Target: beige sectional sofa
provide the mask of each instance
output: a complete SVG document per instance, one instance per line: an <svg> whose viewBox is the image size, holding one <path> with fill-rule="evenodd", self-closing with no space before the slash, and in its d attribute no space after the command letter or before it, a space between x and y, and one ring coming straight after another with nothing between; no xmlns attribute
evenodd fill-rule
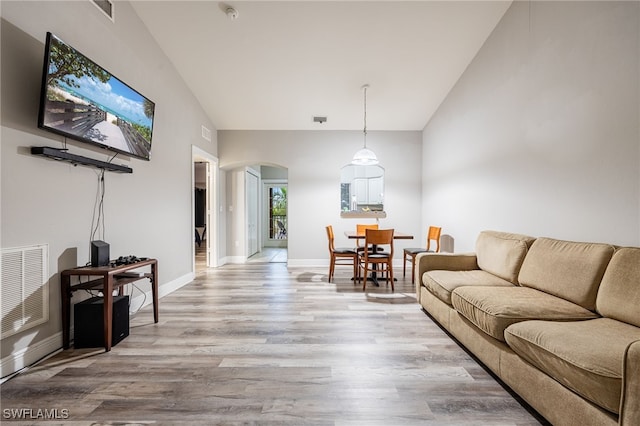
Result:
<svg viewBox="0 0 640 426"><path fill-rule="evenodd" d="M427 253L417 256L415 277L417 298L425 311L538 412L554 425L640 425L640 247L618 247L608 244L574 242L484 230L477 239L475 252L466 254Z"/></svg>

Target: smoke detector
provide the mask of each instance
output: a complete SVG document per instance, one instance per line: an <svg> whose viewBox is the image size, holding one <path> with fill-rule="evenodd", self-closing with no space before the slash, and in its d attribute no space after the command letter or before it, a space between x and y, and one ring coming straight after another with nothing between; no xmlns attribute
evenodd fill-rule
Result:
<svg viewBox="0 0 640 426"><path fill-rule="evenodd" d="M226 11L226 15L230 18L228 19L232 20L232 21L237 19L239 15L238 11L235 8L231 7L227 7Z"/></svg>

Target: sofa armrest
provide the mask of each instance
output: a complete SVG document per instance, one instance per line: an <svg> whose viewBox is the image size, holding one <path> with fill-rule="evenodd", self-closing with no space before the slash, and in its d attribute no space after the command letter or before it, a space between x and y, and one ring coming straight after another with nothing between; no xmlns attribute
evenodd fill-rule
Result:
<svg viewBox="0 0 640 426"><path fill-rule="evenodd" d="M640 418L640 340L630 343L625 352L623 368L623 376L622 393L619 422L620 426L628 426L637 425Z"/></svg>
<svg viewBox="0 0 640 426"><path fill-rule="evenodd" d="M433 270L449 270L454 271L475 270L479 269L477 262L477 257L475 253L421 253L416 258L415 279L416 293L418 302L420 302L420 294L423 274L428 271Z"/></svg>

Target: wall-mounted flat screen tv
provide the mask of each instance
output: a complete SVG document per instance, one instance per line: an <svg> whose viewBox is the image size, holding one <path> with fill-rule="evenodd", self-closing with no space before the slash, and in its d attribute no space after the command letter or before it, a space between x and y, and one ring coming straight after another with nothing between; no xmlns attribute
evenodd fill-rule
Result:
<svg viewBox="0 0 640 426"><path fill-rule="evenodd" d="M96 145L116 152L143 159L149 160L150 156L154 116L155 104L151 101L51 33L47 33L42 89L38 123L38 127L80 141Z"/></svg>

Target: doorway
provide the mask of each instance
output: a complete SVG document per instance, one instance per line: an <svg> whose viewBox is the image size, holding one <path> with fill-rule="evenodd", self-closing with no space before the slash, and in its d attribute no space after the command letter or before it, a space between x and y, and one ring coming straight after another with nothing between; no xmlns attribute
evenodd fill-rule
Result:
<svg viewBox="0 0 640 426"><path fill-rule="evenodd" d="M263 232L262 239L263 243L262 256L263 260L272 263L286 263L288 259L288 191L287 180L283 179L263 179L262 214Z"/></svg>
<svg viewBox="0 0 640 426"><path fill-rule="evenodd" d="M252 263L288 263L288 172L286 168L273 165L252 165L245 168L245 189L246 204L245 223L247 262ZM254 245L257 240L257 249Z"/></svg>
<svg viewBox="0 0 640 426"><path fill-rule="evenodd" d="M200 148L192 146L192 228L193 242L193 269L194 273L199 270L218 266L217 236L218 232L218 191L217 187L219 170L218 159Z"/></svg>

